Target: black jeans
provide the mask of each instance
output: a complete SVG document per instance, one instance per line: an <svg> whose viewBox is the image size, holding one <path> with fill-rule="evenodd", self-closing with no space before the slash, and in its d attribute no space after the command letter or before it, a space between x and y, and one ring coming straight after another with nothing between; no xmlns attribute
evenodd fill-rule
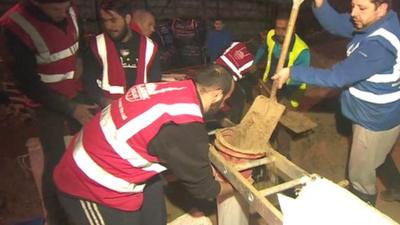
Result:
<svg viewBox="0 0 400 225"><path fill-rule="evenodd" d="M163 180L158 176L157 176L148 182L144 190L144 199L142 207L137 211L129 212L131 211L123 211L93 202L73 197L69 195L59 192L59 198L68 215L70 220L75 224L80 225L165 225L167 220L165 203L164 199Z"/></svg>
<svg viewBox="0 0 400 225"><path fill-rule="evenodd" d="M71 117L41 107L36 109L36 114L38 122L39 137L43 148L44 158L44 169L42 177L42 191L44 204L47 212L47 223L50 225L68 225L67 217L58 200L56 188L52 178L53 170L61 158L66 148L64 141L64 135L70 135L78 131L81 127L80 123ZM78 95L75 100L78 102L89 102L84 95ZM66 132L66 123L68 126L70 132Z"/></svg>

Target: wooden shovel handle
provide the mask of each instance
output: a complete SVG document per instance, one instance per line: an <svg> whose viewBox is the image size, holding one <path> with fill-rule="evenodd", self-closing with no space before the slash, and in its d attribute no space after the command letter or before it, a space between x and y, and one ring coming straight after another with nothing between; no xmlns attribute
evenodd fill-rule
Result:
<svg viewBox="0 0 400 225"><path fill-rule="evenodd" d="M291 39L293 35L294 29L299 11L301 5L304 0L293 0L293 3L291 11L287 29L284 41L279 59L275 72L277 72L283 69L285 61L291 41ZM276 101L276 96L278 85L276 81L274 81L272 87L271 91L270 98Z"/></svg>

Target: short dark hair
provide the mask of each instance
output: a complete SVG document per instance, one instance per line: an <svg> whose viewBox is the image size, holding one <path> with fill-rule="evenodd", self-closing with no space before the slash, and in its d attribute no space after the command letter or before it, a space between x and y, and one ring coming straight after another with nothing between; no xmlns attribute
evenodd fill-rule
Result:
<svg viewBox="0 0 400 225"><path fill-rule="evenodd" d="M122 16L130 15L132 13L133 9L133 7L132 0L102 0L100 3L100 9L107 11L113 11L117 13Z"/></svg>
<svg viewBox="0 0 400 225"><path fill-rule="evenodd" d="M223 67L219 65L211 65L199 71L195 77L194 78L195 83L205 89L216 88L221 88L223 92L224 96L228 94L232 87L233 79L232 75Z"/></svg>
<svg viewBox="0 0 400 225"><path fill-rule="evenodd" d="M291 14L290 10L286 9L280 9L277 13L276 18L275 16L275 20L289 20L290 18L290 12Z"/></svg>
<svg viewBox="0 0 400 225"><path fill-rule="evenodd" d="M370 0L374 5L375 3L376 8L377 7L384 3L388 4L388 9L390 9L392 4L392 0Z"/></svg>

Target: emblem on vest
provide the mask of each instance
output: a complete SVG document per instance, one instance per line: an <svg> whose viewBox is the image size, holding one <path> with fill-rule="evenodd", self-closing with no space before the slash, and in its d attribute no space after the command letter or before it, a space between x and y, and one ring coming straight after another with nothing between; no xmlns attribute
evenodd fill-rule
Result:
<svg viewBox="0 0 400 225"><path fill-rule="evenodd" d="M138 59L134 57L133 56L130 51L129 49L120 49L120 56L121 64L123 68L127 68L136 69L137 67L137 63Z"/></svg>
<svg viewBox="0 0 400 225"><path fill-rule="evenodd" d="M243 50L245 48L240 48L242 49L239 49L236 51L235 52L233 56L235 57L233 58L237 60L241 60L243 59L249 55L249 53L246 54Z"/></svg>
<svg viewBox="0 0 400 225"><path fill-rule="evenodd" d="M187 88L185 87L168 87L162 88L158 90L156 89L158 88L160 83L156 84L157 83L145 83L147 84L142 84L134 86L128 90L126 94L125 93L125 98L128 102L132 102L149 99L152 95L160 94L162 93L174 91L179 91Z"/></svg>
<svg viewBox="0 0 400 225"><path fill-rule="evenodd" d="M348 49L346 53L347 55L348 56L349 56L359 47L360 43L355 44L354 42Z"/></svg>
<svg viewBox="0 0 400 225"><path fill-rule="evenodd" d="M125 96L125 99L129 102L133 102L148 99L150 98L151 93L149 90L153 89L154 90L156 85L154 84L142 84L140 85L136 85L129 89Z"/></svg>

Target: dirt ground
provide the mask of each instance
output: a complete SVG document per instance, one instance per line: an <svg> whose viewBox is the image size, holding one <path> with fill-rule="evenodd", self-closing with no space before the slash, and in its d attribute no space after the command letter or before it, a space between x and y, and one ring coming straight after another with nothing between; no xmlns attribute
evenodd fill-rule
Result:
<svg viewBox="0 0 400 225"><path fill-rule="evenodd" d="M311 119L318 123L318 127L306 135L296 137L290 144L292 149L290 156L295 163L310 173L316 173L335 181L345 180L345 172L349 147L349 138L342 132L343 123L337 126L337 111L337 104L338 90L315 87L310 87L307 92L302 109ZM32 177L27 169L22 168L18 161L18 157L27 153L24 143L28 137L32 136L35 132L33 123L16 123L13 119L1 118L0 130L0 144L1 148L0 155L0 225L12 225L18 222L41 216L41 208ZM313 64L322 67L328 67L344 57L345 40L334 38L324 33L319 33L309 37L309 41L313 43L312 48ZM192 202L186 202L188 198L172 187L168 187L167 191L178 197L178 202L167 200L169 219L175 218L183 213L181 205L190 206ZM390 203L382 201L378 197L377 208L400 223L400 202ZM400 143L393 153L397 163L400 163ZM210 204L209 209L212 218L215 222L215 207ZM378 189L384 188L380 184Z"/></svg>

